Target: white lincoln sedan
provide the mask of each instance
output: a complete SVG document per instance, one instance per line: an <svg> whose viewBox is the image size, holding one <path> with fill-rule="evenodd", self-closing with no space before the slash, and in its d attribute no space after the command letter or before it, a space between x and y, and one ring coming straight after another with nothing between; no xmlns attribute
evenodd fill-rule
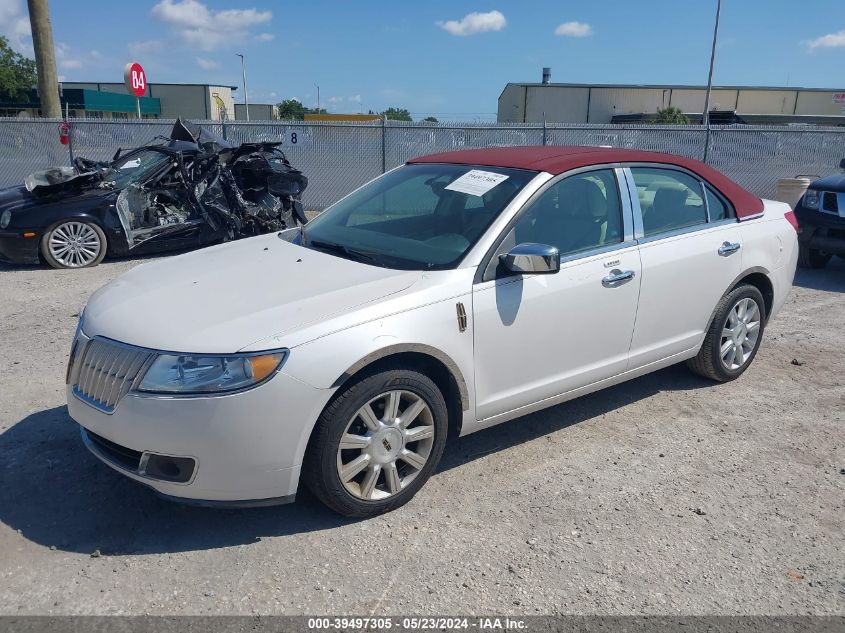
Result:
<svg viewBox="0 0 845 633"><path fill-rule="evenodd" d="M234 242L139 266L97 291L87 303L74 340L67 375L67 405L87 447L106 464L171 499L205 505L252 506L291 502L302 482L328 506L345 515L361 517L389 511L409 501L436 469L448 437L467 434L685 360L694 372L716 381L735 380L752 364L768 321L783 306L798 259L796 221L788 205L759 199L699 161L658 153L588 147L519 147L452 152L415 159L361 187L302 228Z"/></svg>

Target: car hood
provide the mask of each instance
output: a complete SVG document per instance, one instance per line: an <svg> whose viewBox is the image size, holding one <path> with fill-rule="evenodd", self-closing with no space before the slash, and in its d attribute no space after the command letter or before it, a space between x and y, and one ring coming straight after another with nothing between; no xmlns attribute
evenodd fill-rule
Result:
<svg viewBox="0 0 845 633"><path fill-rule="evenodd" d="M809 187L813 189L836 192L845 192L845 173L839 173L814 181Z"/></svg>
<svg viewBox="0 0 845 633"><path fill-rule="evenodd" d="M238 351L257 341L272 337L284 344L284 336L299 329L345 313L406 289L422 276L419 271L398 271L363 264L295 245L270 234L213 247L139 266L124 274L94 293L85 309L83 329L88 336L102 336L135 345L161 350L181 352L227 353Z"/></svg>
<svg viewBox="0 0 845 633"><path fill-rule="evenodd" d="M55 206L68 204L73 199L74 209L98 205L106 198L115 195L113 191L97 188L64 193L63 195L43 196L37 196L32 194L23 186L0 189L0 213L10 209L13 213L23 213L35 212Z"/></svg>

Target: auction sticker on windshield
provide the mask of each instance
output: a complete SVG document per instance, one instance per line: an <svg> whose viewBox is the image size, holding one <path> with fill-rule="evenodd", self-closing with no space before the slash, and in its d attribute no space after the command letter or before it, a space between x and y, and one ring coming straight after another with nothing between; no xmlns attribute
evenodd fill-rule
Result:
<svg viewBox="0 0 845 633"><path fill-rule="evenodd" d="M445 189L476 196L482 196L496 186L508 178L508 176L496 173L480 170L473 169L455 180L445 188Z"/></svg>

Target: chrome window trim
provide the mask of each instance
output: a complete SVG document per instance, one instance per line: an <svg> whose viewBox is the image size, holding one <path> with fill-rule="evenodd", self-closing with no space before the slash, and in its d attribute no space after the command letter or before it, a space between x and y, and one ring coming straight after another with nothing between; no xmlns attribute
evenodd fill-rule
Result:
<svg viewBox="0 0 845 633"><path fill-rule="evenodd" d="M691 233L704 231L711 228L718 228L724 226L737 224L735 219L728 219L714 222L701 223L684 227L671 231L661 233L638 239L637 243L642 245L647 244L664 239L675 237Z"/></svg>
<svg viewBox="0 0 845 633"><path fill-rule="evenodd" d="M633 238L633 211L629 198L627 206L623 189L623 183L618 179L623 168L622 163L615 163L596 164L573 169L549 178L542 183L521 206L516 209L507 222L500 230L488 248L478 265L473 281L474 285L496 280L495 276L490 277L487 270L497 254L504 240L519 220L544 193L563 179L583 173L594 171L611 171L616 179L618 200L619 198L623 232L622 241L588 250L567 254L562 254L560 260L561 264L605 252L609 252L634 245ZM492 225L489 233L493 233L496 227ZM626 240L630 234L631 241Z"/></svg>

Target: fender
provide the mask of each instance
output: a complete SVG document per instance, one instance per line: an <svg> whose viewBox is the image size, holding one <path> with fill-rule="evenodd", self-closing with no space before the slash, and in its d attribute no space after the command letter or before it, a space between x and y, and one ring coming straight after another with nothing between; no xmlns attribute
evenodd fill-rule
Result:
<svg viewBox="0 0 845 633"><path fill-rule="evenodd" d="M453 359L439 349L427 345L415 343L398 343L378 349L365 356L351 366L333 382L332 388L336 389L354 375L371 364L383 358L402 353L414 352L429 356L441 362L449 371L457 384L461 401L462 410L466 412L469 408L469 394L465 379L461 371Z"/></svg>

